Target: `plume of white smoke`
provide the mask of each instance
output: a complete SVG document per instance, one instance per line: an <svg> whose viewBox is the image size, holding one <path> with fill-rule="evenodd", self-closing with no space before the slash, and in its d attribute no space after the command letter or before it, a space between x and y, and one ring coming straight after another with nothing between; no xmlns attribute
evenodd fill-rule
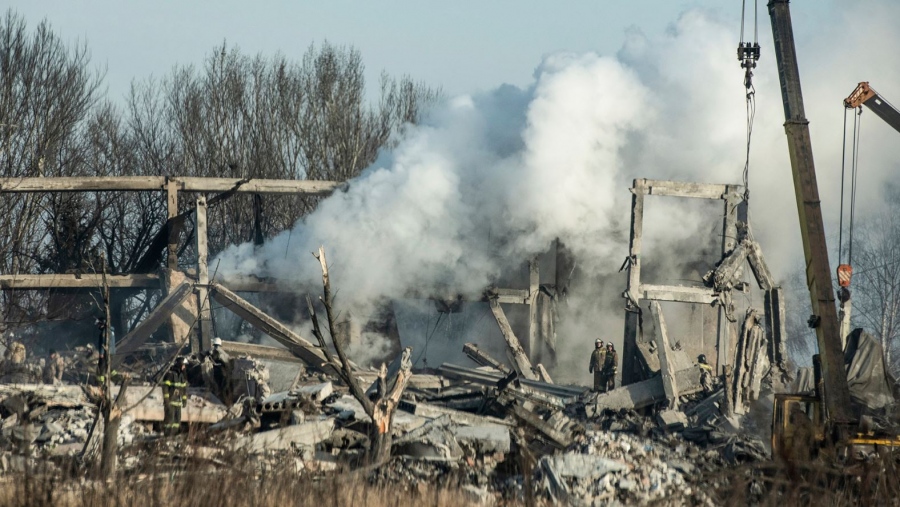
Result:
<svg viewBox="0 0 900 507"><path fill-rule="evenodd" d="M232 247L219 256L219 274L255 273L302 285L314 285L320 277L317 264L305 255L324 244L333 265L333 284L342 291L344 301L361 302L381 297L396 298L446 287L464 294L479 294L503 271L544 250L560 236L594 272L608 272L618 268L607 261L622 247L610 239L610 233L620 222L624 168L621 153L630 132L647 126L646 90L633 73L613 58L592 55L556 54L546 59L536 71L534 84L528 91L505 87L484 95L457 97L433 113L421 126L410 128L393 151L384 155L346 190L326 199L290 233L284 233L256 250L250 244Z"/></svg>
<svg viewBox="0 0 900 507"><path fill-rule="evenodd" d="M219 256L219 273L270 276L308 288L321 280L317 262L307 254L325 244L342 304L357 308L374 299L443 292L477 295L505 272L520 269L522 261L546 250L553 238L560 238L573 250L587 278L571 304L578 319L560 330L561 364L577 364L597 332L620 343L622 277L613 275L627 253L628 186L638 177L740 184L746 148L744 75L734 57L737 19L722 21L707 11L688 11L665 34L649 37L632 28L617 57L564 53L547 56L535 71L533 84L523 90L507 84L487 93L454 98L431 113L420 126L409 128L392 152L386 153L346 190L331 196L294 228L257 249L248 244L231 247ZM829 30L812 31L794 17L806 104L819 170L819 183L829 227L837 222L841 137L840 100L861 80L871 75L872 84L887 96L900 71L877 60L900 46L900 34L890 26L900 7L867 1L882 16L851 16L857 7L832 5L818 23L849 25L859 40L841 42ZM762 56L754 78L757 105L751 149L750 194L751 222L776 276L785 275L802 253L775 61L765 13L760 12ZM718 226L708 207L664 199L665 211L648 212L644 256L662 272L685 273L678 266L691 257L693 245L708 245ZM870 193L892 177L900 145L887 139L897 133L873 126L884 149L870 155L872 167L860 187Z"/></svg>

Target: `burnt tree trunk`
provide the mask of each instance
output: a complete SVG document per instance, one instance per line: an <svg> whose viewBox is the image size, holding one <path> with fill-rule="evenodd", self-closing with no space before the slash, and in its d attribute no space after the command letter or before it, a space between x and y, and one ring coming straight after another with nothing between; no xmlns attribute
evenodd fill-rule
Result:
<svg viewBox="0 0 900 507"><path fill-rule="evenodd" d="M411 347L406 347L402 352L399 370L393 378L387 379L387 367L383 363L378 376L378 386L377 399L373 402L366 394L353 374L351 363L344 352L344 345L338 337L332 302L332 296L324 247L320 247L318 254L314 254L320 262L323 275L323 296L321 300L325 308L331 339L341 363L340 377L347 385L352 395L356 398L372 421L370 445L366 460L370 464L380 464L389 460L392 446L392 420L403 393L412 375Z"/></svg>

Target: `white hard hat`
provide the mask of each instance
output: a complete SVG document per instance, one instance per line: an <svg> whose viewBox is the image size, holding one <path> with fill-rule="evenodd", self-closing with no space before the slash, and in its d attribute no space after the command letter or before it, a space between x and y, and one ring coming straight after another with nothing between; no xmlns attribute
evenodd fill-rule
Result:
<svg viewBox="0 0 900 507"><path fill-rule="evenodd" d="M603 343L604 342L600 339L598 339L595 341L595 345L602 345Z"/></svg>
<svg viewBox="0 0 900 507"><path fill-rule="evenodd" d="M221 338L217 337L212 340L212 345L215 346L222 346L223 341L222 340Z"/></svg>

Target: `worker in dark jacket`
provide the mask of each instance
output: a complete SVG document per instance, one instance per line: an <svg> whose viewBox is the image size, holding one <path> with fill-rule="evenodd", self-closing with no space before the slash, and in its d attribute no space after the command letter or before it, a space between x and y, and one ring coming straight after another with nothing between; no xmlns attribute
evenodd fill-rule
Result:
<svg viewBox="0 0 900 507"><path fill-rule="evenodd" d="M162 386L164 402L164 411L163 430L164 434L169 435L177 433L180 427L181 419L181 410L185 406L187 399L187 380L186 375L187 359L181 357L176 359L175 363L164 375Z"/></svg>
<svg viewBox="0 0 900 507"><path fill-rule="evenodd" d="M618 363L617 354L611 341L607 345L603 369L604 387L604 392L605 392L615 389L615 375L617 371L617 365Z"/></svg>
<svg viewBox="0 0 900 507"><path fill-rule="evenodd" d="M605 362L605 356L606 352L603 347L603 342L600 338L595 341L595 349L592 353L590 360L589 372L593 374L594 378L593 389L594 392L601 392L605 391L605 385L603 381L603 369Z"/></svg>

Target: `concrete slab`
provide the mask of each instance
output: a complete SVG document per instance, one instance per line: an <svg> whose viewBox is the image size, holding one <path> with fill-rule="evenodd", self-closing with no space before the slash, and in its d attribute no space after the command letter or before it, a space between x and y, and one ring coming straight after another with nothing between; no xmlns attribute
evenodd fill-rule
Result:
<svg viewBox="0 0 900 507"><path fill-rule="evenodd" d="M313 421L308 421L304 423L262 432L236 440L233 446L237 449L245 449L249 452L254 453L277 450L284 450L299 447L312 448L318 443L330 437L334 429L334 417Z"/></svg>
<svg viewBox="0 0 900 507"><path fill-rule="evenodd" d="M160 422L164 419L163 396L161 386L150 386L130 385L125 393L124 408L132 407L126 414L133 416L135 421L150 422ZM188 396L187 405L182 411L182 422L189 423L215 423L226 417L227 411L225 405L207 390L200 388L188 388ZM113 396L118 396L119 386L114 386L112 390Z"/></svg>
<svg viewBox="0 0 900 507"><path fill-rule="evenodd" d="M509 428L505 426L490 424L485 425L471 426L454 426L449 429L461 446L471 449L478 454L503 453L505 454L510 451L510 439Z"/></svg>

